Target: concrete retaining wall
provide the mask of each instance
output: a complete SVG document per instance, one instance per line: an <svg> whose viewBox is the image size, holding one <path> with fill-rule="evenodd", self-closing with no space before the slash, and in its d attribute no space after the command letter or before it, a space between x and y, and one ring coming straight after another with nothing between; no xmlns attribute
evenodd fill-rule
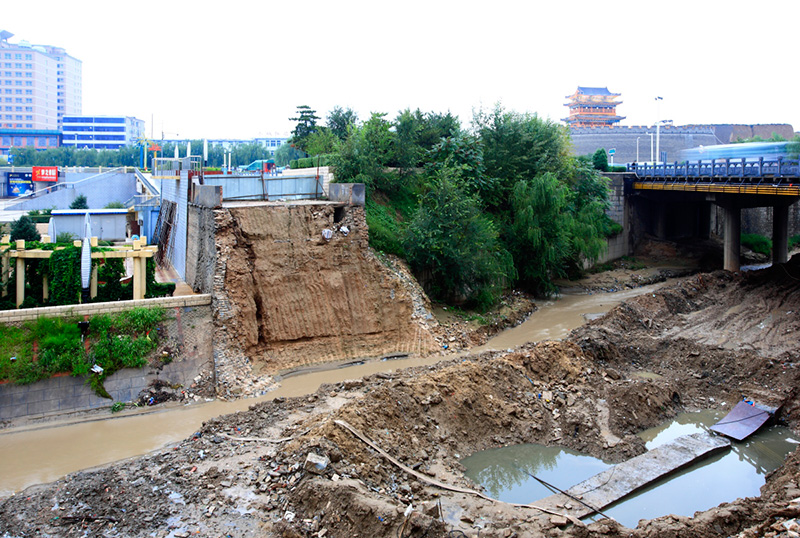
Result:
<svg viewBox="0 0 800 538"><path fill-rule="evenodd" d="M0 323L11 323L34 320L40 317L56 317L94 315L104 313L111 313L125 311L137 307L147 307L160 306L164 308L207 306L211 304L211 295L190 295L185 296L136 300L70 305L25 309L16 310L0 311Z"/></svg>
<svg viewBox="0 0 800 538"><path fill-rule="evenodd" d="M58 183L58 190L30 199L26 199L14 205L10 205L5 209L12 210L25 210L57 208L58 209L67 209L77 196L84 195L87 199L87 205L91 208L101 208L112 202L125 202L137 194L135 174L120 171L105 173L78 180L70 174L65 183Z"/></svg>
<svg viewBox="0 0 800 538"><path fill-rule="evenodd" d="M195 205L190 205L188 209L188 239L186 259L186 272L185 281L195 292L204 293L212 293L217 253L215 241L216 229L214 209Z"/></svg>
<svg viewBox="0 0 800 538"><path fill-rule="evenodd" d="M365 185L362 183L333 183L328 186L328 197L330 201L346 203L350 205L354 205L365 206Z"/></svg>
<svg viewBox="0 0 800 538"><path fill-rule="evenodd" d="M172 349L172 363L140 369L125 369L115 373L106 380L104 386L115 401L128 402L137 400L141 392L147 390L156 378L171 385L181 385L188 389L200 374L213 375L213 353L210 296L194 296L203 298L204 304L188 306L178 305L171 309L170 315L162 325L160 339ZM61 375L29 385L15 385L7 382L0 384L0 427L14 419L25 418L32 419L65 414L110 406L113 401L96 395L88 385L87 379ZM132 303L142 303L146 301L128 301ZM158 299L145 300L150 303Z"/></svg>

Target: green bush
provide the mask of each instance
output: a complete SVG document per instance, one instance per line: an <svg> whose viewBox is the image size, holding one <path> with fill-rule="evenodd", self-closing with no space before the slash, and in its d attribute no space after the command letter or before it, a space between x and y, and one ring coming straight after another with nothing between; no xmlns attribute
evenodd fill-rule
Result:
<svg viewBox="0 0 800 538"><path fill-rule="evenodd" d="M74 244L72 243L79 238L76 235L70 232L62 232L57 234L55 241L57 243L70 244Z"/></svg>
<svg viewBox="0 0 800 538"><path fill-rule="evenodd" d="M98 395L110 397L103 387L104 380L118 370L125 367L138 368L147 364L147 356L157 347L157 333L153 331L163 320L165 312L162 308L138 308L113 315L98 315L90 319L89 329L90 355L86 353L77 319L42 317L33 322L26 323L22 328L0 325L0 380L7 379L19 384L33 383L57 373L68 372L75 376L88 376L93 363L99 364L104 370L101 375L92 374L88 381ZM38 348L36 355L37 360L33 360L34 342Z"/></svg>
<svg viewBox="0 0 800 538"><path fill-rule="evenodd" d="M172 282L162 283L158 283L155 278L155 270L156 266L153 258L148 258L146 262L146 298L151 298L167 296L167 297L172 296L175 290L176 284Z"/></svg>
<svg viewBox="0 0 800 538"><path fill-rule="evenodd" d="M70 205L70 209L88 209L88 203L86 195L80 194L74 199Z"/></svg>
<svg viewBox="0 0 800 538"><path fill-rule="evenodd" d="M328 166L331 164L333 155L329 154L326 154L317 156L298 159L290 161L289 166L292 169L296 169L315 168L318 166Z"/></svg>
<svg viewBox="0 0 800 538"><path fill-rule="evenodd" d="M764 236L757 234L741 234L741 244L754 252L765 255L769 255L772 250L772 240Z"/></svg>
<svg viewBox="0 0 800 538"><path fill-rule="evenodd" d="M11 228L11 241L21 240L30 241L41 241L41 236L37 230L33 220L28 215L24 215L12 223Z"/></svg>
<svg viewBox="0 0 800 538"><path fill-rule="evenodd" d="M789 250L793 249L800 244L800 235L797 235L793 236L789 239L788 246Z"/></svg>

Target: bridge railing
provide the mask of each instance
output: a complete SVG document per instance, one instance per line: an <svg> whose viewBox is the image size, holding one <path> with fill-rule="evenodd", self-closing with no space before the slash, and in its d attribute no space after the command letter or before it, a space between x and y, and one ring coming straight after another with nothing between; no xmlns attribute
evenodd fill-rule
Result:
<svg viewBox="0 0 800 538"><path fill-rule="evenodd" d="M780 178L800 178L800 161L796 159L787 159L780 157L773 159L765 159L761 157L757 159L716 159L708 161L661 163L629 163L626 170L634 173L639 177L654 178L705 178L709 179L724 178L760 179L765 177Z"/></svg>

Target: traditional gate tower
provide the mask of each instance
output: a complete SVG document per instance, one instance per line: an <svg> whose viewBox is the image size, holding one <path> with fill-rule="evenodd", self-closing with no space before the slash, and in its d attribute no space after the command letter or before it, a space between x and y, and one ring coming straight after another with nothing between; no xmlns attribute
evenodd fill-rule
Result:
<svg viewBox="0 0 800 538"><path fill-rule="evenodd" d="M625 118L616 114L616 106L623 102L614 100L622 94L612 93L605 87L578 87L574 94L565 97L571 101L564 105L569 107L569 117L562 119L571 127L611 127Z"/></svg>

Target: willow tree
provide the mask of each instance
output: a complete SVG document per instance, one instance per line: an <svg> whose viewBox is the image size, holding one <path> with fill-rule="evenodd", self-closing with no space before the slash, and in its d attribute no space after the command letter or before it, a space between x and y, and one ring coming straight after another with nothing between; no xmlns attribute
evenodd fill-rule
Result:
<svg viewBox="0 0 800 538"><path fill-rule="evenodd" d="M481 213L478 198L468 195L457 170L448 168L438 171L429 191L422 195L418 212L409 225L404 243L407 259L429 294L435 298L454 303L460 303L485 308L496 302L503 288L513 277L513 265L510 257L500 241L497 230L487 215Z"/></svg>

